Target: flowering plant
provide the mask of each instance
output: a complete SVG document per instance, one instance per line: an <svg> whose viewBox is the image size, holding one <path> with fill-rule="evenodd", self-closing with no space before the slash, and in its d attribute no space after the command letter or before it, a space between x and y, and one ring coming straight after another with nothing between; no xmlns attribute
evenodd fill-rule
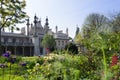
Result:
<svg viewBox="0 0 120 80"><path fill-rule="evenodd" d="M118 57L119 56L115 55L113 56L112 57L112 63L110 65L111 67L117 65L118 61Z"/></svg>
<svg viewBox="0 0 120 80"><path fill-rule="evenodd" d="M21 62L20 65L22 66L26 66L27 65L26 62Z"/></svg>
<svg viewBox="0 0 120 80"><path fill-rule="evenodd" d="M7 52L3 54L3 57L9 58L10 56L9 52Z"/></svg>

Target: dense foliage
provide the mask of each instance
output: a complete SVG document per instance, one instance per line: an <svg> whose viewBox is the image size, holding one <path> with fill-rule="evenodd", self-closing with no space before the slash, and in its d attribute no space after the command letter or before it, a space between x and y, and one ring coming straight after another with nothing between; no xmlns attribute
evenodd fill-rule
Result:
<svg viewBox="0 0 120 80"><path fill-rule="evenodd" d="M25 8L26 4L25 0L0 0L0 6L1 4L0 8L1 6L0 11L0 17L1 17L0 21L0 25L2 29L6 28L4 27L11 28L12 33L14 29L16 29L18 30L18 26L17 28L15 28L15 24L17 23L21 23L25 20L23 19L27 17L26 14L23 9Z"/></svg>
<svg viewBox="0 0 120 80"><path fill-rule="evenodd" d="M70 43L65 46L65 50L66 50L71 54L78 54L78 47L74 44L72 43Z"/></svg>
<svg viewBox="0 0 120 80"><path fill-rule="evenodd" d="M43 38L42 43L43 46L51 51L53 51L55 47L56 43L54 38L53 35L46 34Z"/></svg>
<svg viewBox="0 0 120 80"><path fill-rule="evenodd" d="M80 80L84 79L89 80L89 79L94 80L104 80L104 68L102 62L103 59L100 58L96 56L92 56L91 59L87 56L89 55L81 54L77 55L73 55L67 54L69 52L66 52L66 54L58 55L56 54L52 54L48 56L40 57L21 57L23 58L19 59L19 62L15 62L14 64L11 64L11 74L10 71L10 65L8 62L7 67L1 67L0 70L1 73L0 74L1 75L0 80L3 80L3 76L4 76L4 80L9 80L9 76L11 75L10 79L15 80ZM107 75L107 80L109 80L113 78L117 78L117 80L120 78L119 76L120 70L120 64L115 64L115 57L113 54L113 59L108 62L111 62L112 60L112 67L110 63L107 63L107 72L106 72L108 76ZM4 68L4 73L3 71Z"/></svg>
<svg viewBox="0 0 120 80"><path fill-rule="evenodd" d="M120 37L119 26L120 28L119 22L120 18L118 13L116 17L115 15L113 19L110 18L110 19L104 16L105 15L95 14L90 14L86 19L84 24L83 25L82 32L81 32L82 34L78 33L80 34L76 37L76 40L77 44L81 44L84 45L85 50L86 51L81 53L85 53L88 57L88 58L91 63L93 58L94 59L96 58L93 56L96 56L100 58L98 59L102 61L103 73L104 73L103 75L103 79L101 80L110 80L107 78L111 75L109 74L108 74L110 70L108 66L108 64L114 65L115 64L118 62L117 59L117 57L112 60L112 63L110 62L111 58L109 58L113 55L120 55L120 47L119 49L120 45ZM118 80L118 76L117 78L114 80ZM118 75L119 71L116 72Z"/></svg>

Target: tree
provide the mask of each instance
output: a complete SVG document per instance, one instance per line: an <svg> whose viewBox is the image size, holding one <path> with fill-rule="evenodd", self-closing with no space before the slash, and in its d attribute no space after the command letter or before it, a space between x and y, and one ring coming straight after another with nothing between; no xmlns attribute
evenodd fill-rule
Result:
<svg viewBox="0 0 120 80"><path fill-rule="evenodd" d="M113 32L119 32L120 30L120 12L114 15L112 15L111 22Z"/></svg>
<svg viewBox="0 0 120 80"><path fill-rule="evenodd" d="M108 21L108 18L103 15L95 13L88 15L86 19L85 20L84 24L83 25L83 29L82 27L84 37L90 37L91 33L94 32L101 32L101 30L104 30L102 28L106 27L108 23L109 19Z"/></svg>
<svg viewBox="0 0 120 80"><path fill-rule="evenodd" d="M94 13L89 15L88 14L87 18L86 18L82 28L83 40L83 44L86 49L87 47L86 51L89 53L90 57L94 52L95 54L98 53L98 54L101 53L101 45L104 44L102 45L107 45L108 40L107 42L108 38L109 40L109 35L110 31L109 31L111 26L109 22L109 19L103 15ZM98 38L102 37L103 38L102 40ZM104 48L107 50L108 50L108 48ZM105 40L107 41L104 41Z"/></svg>
<svg viewBox="0 0 120 80"><path fill-rule="evenodd" d="M42 44L45 48L50 50L51 52L55 47L56 43L54 37L51 35L45 34L44 38L43 36Z"/></svg>
<svg viewBox="0 0 120 80"><path fill-rule="evenodd" d="M0 0L1 3L0 4L1 5L0 12L1 20L0 18L0 23L1 29L5 30L3 29L6 28L11 28L12 32L14 29L18 30L18 27L14 27L17 26L14 24L19 23L21 23L25 21L22 19L26 18L27 15L26 14L23 10L25 8L26 4L25 0Z"/></svg>

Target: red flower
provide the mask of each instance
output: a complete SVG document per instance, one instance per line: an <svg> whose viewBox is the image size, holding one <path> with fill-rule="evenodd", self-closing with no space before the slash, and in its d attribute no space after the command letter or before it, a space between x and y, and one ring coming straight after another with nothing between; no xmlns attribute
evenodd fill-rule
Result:
<svg viewBox="0 0 120 80"><path fill-rule="evenodd" d="M110 66L112 67L113 66L117 64L118 62L118 56L116 55L115 54L112 58L112 62Z"/></svg>

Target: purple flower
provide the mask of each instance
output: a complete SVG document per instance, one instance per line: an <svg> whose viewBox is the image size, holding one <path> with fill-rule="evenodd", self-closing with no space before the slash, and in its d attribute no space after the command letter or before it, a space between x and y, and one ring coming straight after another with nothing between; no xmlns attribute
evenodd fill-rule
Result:
<svg viewBox="0 0 120 80"><path fill-rule="evenodd" d="M23 62L19 64L22 66L26 66L26 62Z"/></svg>
<svg viewBox="0 0 120 80"><path fill-rule="evenodd" d="M3 56L9 58L10 56L11 55L7 52L3 54Z"/></svg>
<svg viewBox="0 0 120 80"><path fill-rule="evenodd" d="M16 62L16 56L12 57L10 57L9 60L9 62L14 63Z"/></svg>

